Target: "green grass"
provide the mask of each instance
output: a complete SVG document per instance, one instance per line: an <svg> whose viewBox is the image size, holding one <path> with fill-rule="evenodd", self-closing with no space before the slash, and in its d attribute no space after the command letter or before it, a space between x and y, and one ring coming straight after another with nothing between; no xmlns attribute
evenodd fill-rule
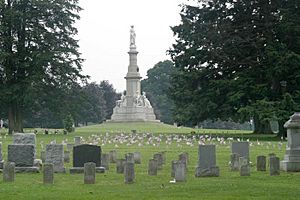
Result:
<svg viewBox="0 0 300 200"><path fill-rule="evenodd" d="M163 126L159 124L131 123L129 124L114 124L106 123L106 124L84 127L76 129L76 132L68 135L37 135L37 146L38 156L40 155L41 147L41 140L45 144L53 140L59 143L65 139L71 142L76 134L82 136L89 142L91 135L98 135L101 139L108 138L107 142L100 141L98 145L102 145L103 152L107 152L116 148L118 154L118 158L124 157L124 154L128 152L140 151L142 156L142 165L135 165L136 179L136 183L128 185L124 184L124 175L115 173L115 164L110 164L110 170L103 174L97 174L95 185L83 185L83 174L72 175L68 174L55 174L55 181L54 185L43 185L42 180L42 173L36 174L17 174L14 183L5 183L0 179L0 199L70 199L139 199L273 199L298 199L300 195L299 183L300 181L300 173L291 173L281 172L280 176L269 176L268 172L256 172L255 167L255 159L257 155L267 155L270 153L276 153L282 159L285 152L285 143L283 143L282 148L278 148L279 141L263 141L263 138L259 138L259 144L255 141L251 142L250 153L251 160L253 164L250 177L240 177L238 173L229 171L228 164L230 153L230 143L220 144L216 139L206 143L213 143L217 145L217 164L220 168L220 177L204 178L194 178L194 170L197 163L198 146L197 141L193 141L193 146L186 143L189 139L190 133L194 129L182 128L178 128L171 126ZM171 161L178 159L178 154L182 152L188 152L190 159L188 167L187 181L183 183L168 183L172 179L170 176ZM147 145L146 143L147 137L134 144L128 146L128 142L115 146L113 139L122 132L127 133L124 135L131 135L133 129L138 130L140 138L146 132L154 133L156 138L160 137L163 139L159 146ZM158 151L166 151L167 161L162 170L159 171L158 176L147 176L148 160ZM158 136L161 134L171 137L177 134L182 134L182 141L177 143L176 141L169 145L165 143L165 136ZM2 137L4 158L6 159L7 153L7 146L12 140L10 136ZM254 137L245 133L240 138ZM219 132L223 135L222 130L217 130L213 133ZM69 162L66 167L72 167ZM239 134L238 131L234 132L232 134ZM144 144L141 147L138 143ZM229 130L227 134L231 134Z"/></svg>

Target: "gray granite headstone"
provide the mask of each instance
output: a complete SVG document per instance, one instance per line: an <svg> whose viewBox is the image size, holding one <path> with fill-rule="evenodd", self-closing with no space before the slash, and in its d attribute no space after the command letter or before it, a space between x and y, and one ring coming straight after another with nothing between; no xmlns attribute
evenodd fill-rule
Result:
<svg viewBox="0 0 300 200"><path fill-rule="evenodd" d="M80 145L81 143L81 136L75 136L74 139L74 145Z"/></svg>
<svg viewBox="0 0 300 200"><path fill-rule="evenodd" d="M148 169L148 175L155 175L153 176L157 175L158 168L158 164L157 160L153 159L151 159L149 160Z"/></svg>
<svg viewBox="0 0 300 200"><path fill-rule="evenodd" d="M116 163L117 158L117 154L116 150L113 150L109 152L110 163Z"/></svg>
<svg viewBox="0 0 300 200"><path fill-rule="evenodd" d="M105 168L107 170L109 170L109 154L105 153L104 152L101 156L101 166Z"/></svg>
<svg viewBox="0 0 300 200"><path fill-rule="evenodd" d="M249 142L232 142L231 147L232 154L236 153L237 154L242 157L246 158L248 161L248 162L250 161L249 152Z"/></svg>
<svg viewBox="0 0 300 200"><path fill-rule="evenodd" d="M231 154L230 159L230 170L233 171L238 171L240 166L239 163L239 161L240 155L236 153L232 153L234 154Z"/></svg>
<svg viewBox="0 0 300 200"><path fill-rule="evenodd" d="M123 174L124 172L125 163L126 163L125 159L117 159L116 162L116 173L120 173Z"/></svg>
<svg viewBox="0 0 300 200"><path fill-rule="evenodd" d="M33 133L16 133L14 134L13 135L13 144L25 144L36 145L36 135Z"/></svg>
<svg viewBox="0 0 300 200"><path fill-rule="evenodd" d="M133 155L134 159L134 163L137 164L141 164L141 153L139 152L134 152Z"/></svg>
<svg viewBox="0 0 300 200"><path fill-rule="evenodd" d="M207 176L219 176L219 169L216 165L216 150L215 145L199 145L198 158L198 167L196 168L195 175L196 177Z"/></svg>
<svg viewBox="0 0 300 200"><path fill-rule="evenodd" d="M92 162L89 162L84 164L84 184L95 184L95 180L96 176L95 177L96 169L96 164Z"/></svg>
<svg viewBox="0 0 300 200"><path fill-rule="evenodd" d="M47 145L46 146L46 150L45 163L51 163L53 164L54 172L60 172L64 173L66 172L64 166L64 149L63 144L49 144Z"/></svg>
<svg viewBox="0 0 300 200"><path fill-rule="evenodd" d="M70 151L64 151L64 161L65 163L69 163L70 161Z"/></svg>
<svg viewBox="0 0 300 200"><path fill-rule="evenodd" d="M14 182L15 176L15 163L11 162L6 162L5 164L4 162L3 175L3 181L6 182Z"/></svg>
<svg viewBox="0 0 300 200"><path fill-rule="evenodd" d="M54 165L51 163L45 163L43 166L43 183L46 184L53 184L54 182Z"/></svg>
<svg viewBox="0 0 300 200"><path fill-rule="evenodd" d="M257 164L256 162L257 171L266 171L266 156L260 155L262 156L257 156Z"/></svg>
<svg viewBox="0 0 300 200"><path fill-rule="evenodd" d="M126 155L125 153L125 158L126 162L134 163L134 154L132 153L127 153Z"/></svg>
<svg viewBox="0 0 300 200"><path fill-rule="evenodd" d="M271 176L276 175L280 175L280 162L278 157L270 157L269 160L270 174Z"/></svg>
<svg viewBox="0 0 300 200"><path fill-rule="evenodd" d="M178 161L177 160L173 160L171 163L171 177L175 177L175 166L176 166Z"/></svg>
<svg viewBox="0 0 300 200"><path fill-rule="evenodd" d="M91 162L95 163L97 168L101 166L101 148L100 146L84 144L82 145L74 146L73 151L73 167L84 167L84 163Z"/></svg>
<svg viewBox="0 0 300 200"><path fill-rule="evenodd" d="M157 160L158 164L158 169L162 169L163 163L163 154L161 153L157 153L153 155L153 159Z"/></svg>
<svg viewBox="0 0 300 200"><path fill-rule="evenodd" d="M176 182L181 182L186 181L186 163L181 161L178 161L175 165L175 178Z"/></svg>
<svg viewBox="0 0 300 200"><path fill-rule="evenodd" d="M250 176L250 165L248 164L243 164L245 165L241 165L240 168L240 176Z"/></svg>
<svg viewBox="0 0 300 200"><path fill-rule="evenodd" d="M34 145L13 144L12 144L10 145L8 145L8 162L14 162L16 167L32 167L34 163L35 148Z"/></svg>
<svg viewBox="0 0 300 200"><path fill-rule="evenodd" d="M189 154L186 152L182 152L184 153L179 154L179 159L177 160L185 162L187 165L189 162Z"/></svg>
<svg viewBox="0 0 300 200"><path fill-rule="evenodd" d="M134 163L130 162L126 162L125 165L124 171L125 181L126 184L129 184L134 182L135 178Z"/></svg>

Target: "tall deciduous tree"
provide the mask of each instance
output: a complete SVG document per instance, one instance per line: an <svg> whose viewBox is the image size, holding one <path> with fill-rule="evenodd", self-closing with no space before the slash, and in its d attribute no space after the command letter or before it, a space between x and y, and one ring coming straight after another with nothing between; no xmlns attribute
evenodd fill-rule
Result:
<svg viewBox="0 0 300 200"><path fill-rule="evenodd" d="M103 96L105 103L105 119L110 119L112 114L113 114L113 109L116 105L116 101L120 98L120 94L117 93L112 84L111 84L107 81L101 81L100 85L98 86L100 87L103 94Z"/></svg>
<svg viewBox="0 0 300 200"><path fill-rule="evenodd" d="M78 13L81 9L78 5L78 0L50 0L46 1L38 0L34 1L30 0L0 0L0 85L1 101L7 109L9 122L9 132L16 131L23 132L23 119L24 109L32 103L33 97L40 93L48 92L49 88L62 90L70 88L72 84L85 77L80 74L82 60L78 51L78 44L74 37L77 33L74 23L79 17Z"/></svg>
<svg viewBox="0 0 300 200"><path fill-rule="evenodd" d="M300 81L298 76L294 74L299 74L299 54L292 45L288 45L293 37L297 44L300 38L285 31L292 30L298 21L294 19L290 19L287 15L300 15L292 13L299 8L299 2L292 0L281 1L277 0L242 0L238 1L230 0L213 0L207 2L199 1L197 6L184 5L181 13L182 23L172 28L176 37L176 42L170 52L173 60L178 71L172 80L172 96L175 102L178 119L184 123L191 121L195 123L210 118L214 119L219 118L223 119L246 120L253 116L256 126L256 133L266 133L270 131L269 123L270 119L278 119L281 126L291 113L287 113L291 110L298 110L300 87L295 83Z"/></svg>

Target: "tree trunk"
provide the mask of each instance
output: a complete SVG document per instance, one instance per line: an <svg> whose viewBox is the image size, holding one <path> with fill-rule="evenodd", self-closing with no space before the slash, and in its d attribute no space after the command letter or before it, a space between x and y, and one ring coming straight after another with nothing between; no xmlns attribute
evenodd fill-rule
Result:
<svg viewBox="0 0 300 200"><path fill-rule="evenodd" d="M252 133L259 134L271 134L273 133L271 129L270 123L268 122L264 122L260 121L258 117L254 117L254 132Z"/></svg>
<svg viewBox="0 0 300 200"><path fill-rule="evenodd" d="M12 134L14 132L23 132L23 119L22 110L20 106L15 102L12 102L10 106L9 107L8 111L9 129L9 134Z"/></svg>
<svg viewBox="0 0 300 200"><path fill-rule="evenodd" d="M283 120L279 120L278 123L279 127L279 131L277 135L277 137L279 137L283 139L284 140L285 139L287 135L287 131L284 127L284 125L285 121Z"/></svg>

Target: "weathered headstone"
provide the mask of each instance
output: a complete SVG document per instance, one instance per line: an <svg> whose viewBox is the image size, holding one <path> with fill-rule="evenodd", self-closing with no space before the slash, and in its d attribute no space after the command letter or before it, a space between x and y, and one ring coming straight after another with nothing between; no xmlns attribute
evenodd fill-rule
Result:
<svg viewBox="0 0 300 200"><path fill-rule="evenodd" d="M41 151L40 158L44 164L46 157L46 152L45 151Z"/></svg>
<svg viewBox="0 0 300 200"><path fill-rule="evenodd" d="M198 167L196 168L195 175L196 177L215 176L219 176L219 169L216 165L216 152L215 145L199 145L198 160Z"/></svg>
<svg viewBox="0 0 300 200"><path fill-rule="evenodd" d="M250 165L248 164L242 164L240 167L240 176L250 176Z"/></svg>
<svg viewBox="0 0 300 200"><path fill-rule="evenodd" d="M166 162L166 151L161 151L163 152L159 152L162 156L162 164L165 164Z"/></svg>
<svg viewBox="0 0 300 200"><path fill-rule="evenodd" d="M181 161L178 161L175 165L175 178L176 182L181 182L186 181L186 163Z"/></svg>
<svg viewBox="0 0 300 200"><path fill-rule="evenodd" d="M240 155L236 153L234 153L230 155L230 170L233 171L238 171L240 166L239 163L239 161Z"/></svg>
<svg viewBox="0 0 300 200"><path fill-rule="evenodd" d="M124 169L126 161L125 159L117 159L116 162L116 173L122 173L123 174L124 173Z"/></svg>
<svg viewBox="0 0 300 200"><path fill-rule="evenodd" d="M256 162L257 171L266 171L266 156L260 155L262 156L257 156L257 164Z"/></svg>
<svg viewBox="0 0 300 200"><path fill-rule="evenodd" d="M178 161L177 160L173 160L171 163L171 177L175 177L175 166L176 166Z"/></svg>
<svg viewBox="0 0 300 200"><path fill-rule="evenodd" d="M84 173L84 164L90 162L92 162L96 164L96 171L97 173L101 173L105 172L105 168L103 166L102 168L101 159L102 157L101 152L101 148L100 146L85 144L81 145L78 145L73 147L73 167L70 169L70 173ZM108 160L108 156L107 154L107 158Z"/></svg>
<svg viewBox="0 0 300 200"><path fill-rule="evenodd" d="M137 164L141 164L141 153L139 152L134 152L133 155L134 159L134 163Z"/></svg>
<svg viewBox="0 0 300 200"><path fill-rule="evenodd" d="M116 163L117 158L117 154L116 150L113 150L109 152L110 163Z"/></svg>
<svg viewBox="0 0 300 200"><path fill-rule="evenodd" d="M125 158L126 162L134 163L134 154L132 153L127 153L126 155L125 153Z"/></svg>
<svg viewBox="0 0 300 200"><path fill-rule="evenodd" d="M185 162L187 165L189 162L189 154L186 152L182 152L184 153L179 154L179 159L177 160Z"/></svg>
<svg viewBox="0 0 300 200"><path fill-rule="evenodd" d="M3 181L6 182L14 182L15 176L15 163L11 162L6 162L4 163L3 174Z"/></svg>
<svg viewBox="0 0 300 200"><path fill-rule="evenodd" d="M35 147L36 143L36 135L33 133L16 133L14 134L13 135L13 144L25 144L34 145Z"/></svg>
<svg viewBox="0 0 300 200"><path fill-rule="evenodd" d="M70 161L70 151L64 151L64 161L65 163L69 163Z"/></svg>
<svg viewBox="0 0 300 200"><path fill-rule="evenodd" d="M296 111L290 118L284 125L284 126L287 130L287 140L288 140L286 148L285 156L283 161L281 161L281 166L282 170L290 172L300 172L300 113Z"/></svg>
<svg viewBox="0 0 300 200"><path fill-rule="evenodd" d="M241 157L243 157L247 159L249 164L250 159L249 154L249 142L232 142L231 146L232 154L236 153L237 154Z"/></svg>
<svg viewBox="0 0 300 200"><path fill-rule="evenodd" d="M95 180L96 176L95 177L96 169L96 164L92 162L89 162L84 164L84 184L95 184Z"/></svg>
<svg viewBox="0 0 300 200"><path fill-rule="evenodd" d="M74 145L80 145L81 143L81 136L75 136L74 139Z"/></svg>
<svg viewBox="0 0 300 200"><path fill-rule="evenodd" d="M54 165L51 163L45 163L43 166L43 183L46 184L53 184L54 182Z"/></svg>
<svg viewBox="0 0 300 200"><path fill-rule="evenodd" d="M67 144L67 151L72 152L73 150L74 144L68 143Z"/></svg>
<svg viewBox="0 0 300 200"><path fill-rule="evenodd" d="M64 151L63 144L49 144L47 145L46 146L46 154L45 163L52 163L53 165L54 172L56 172L65 173L66 171L64 165Z"/></svg>
<svg viewBox="0 0 300 200"><path fill-rule="evenodd" d="M109 154L105 153L104 152L101 156L101 166L105 168L107 170L109 170Z"/></svg>
<svg viewBox="0 0 300 200"><path fill-rule="evenodd" d="M157 160L153 159L151 159L149 160L148 169L148 175L155 175L153 176L157 175L158 168L158 164Z"/></svg>
<svg viewBox="0 0 300 200"><path fill-rule="evenodd" d="M271 176L276 175L280 175L280 162L278 157L270 157L269 160L270 174Z"/></svg>
<svg viewBox="0 0 300 200"><path fill-rule="evenodd" d="M133 183L135 178L134 163L130 162L126 162L125 165L124 169L125 183L128 184Z"/></svg>
<svg viewBox="0 0 300 200"><path fill-rule="evenodd" d="M153 157L156 161L157 159L158 165L158 169L162 169L163 163L163 154L161 153L157 153L153 155Z"/></svg>

